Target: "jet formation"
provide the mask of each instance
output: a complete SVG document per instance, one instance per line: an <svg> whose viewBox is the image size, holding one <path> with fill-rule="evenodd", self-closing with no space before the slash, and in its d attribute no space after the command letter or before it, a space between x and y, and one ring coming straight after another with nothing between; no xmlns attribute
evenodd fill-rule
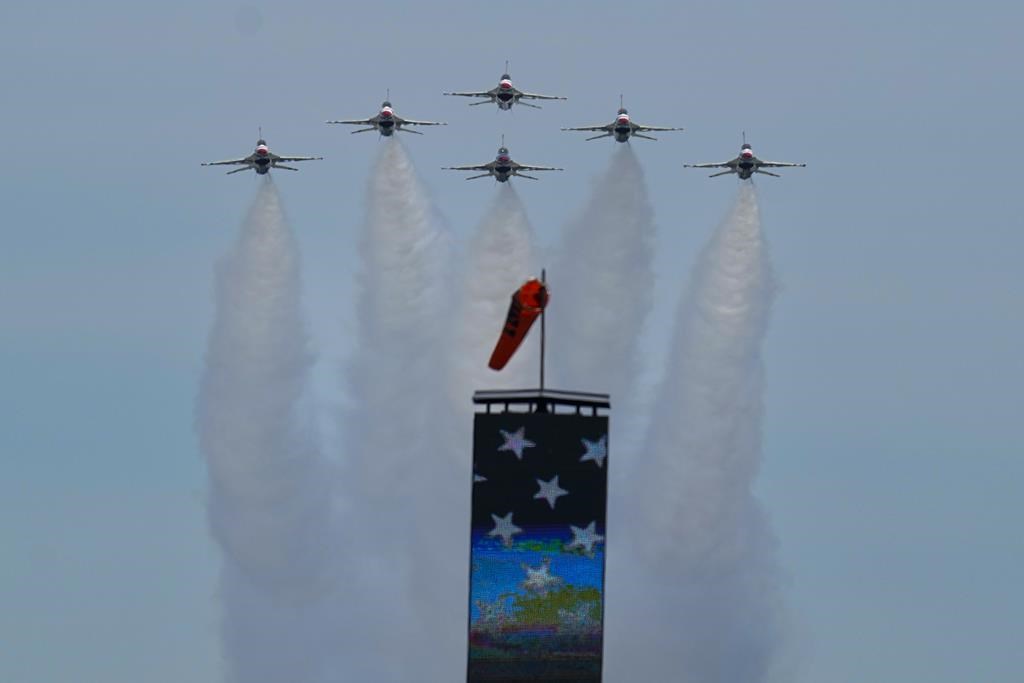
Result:
<svg viewBox="0 0 1024 683"><path fill-rule="evenodd" d="M542 108L523 100L567 100L562 96L537 94L520 90L513 85L506 62L506 68L495 88L479 91L443 92L444 95L477 98L470 106L493 103L502 111L509 111L516 103L533 108ZM589 126L563 127L562 131L578 131L599 133L585 139L589 141L610 137L620 143L629 142L631 138L658 139L646 133L665 131L683 131L681 127L652 126L638 123L632 119L620 96L620 106L615 117L610 123ZM362 126L352 134L376 131L381 137L391 137L397 131L423 135L409 126L446 126L447 122L407 119L400 116L394 111L389 92L376 115L363 119L330 120L325 123ZM756 157L743 132L743 141L739 155L731 160L712 163L683 164L688 168L719 168L725 170L709 175L713 177L734 174L745 181L756 174L776 177L780 175L763 169L789 167L806 167L804 163L768 161ZM504 183L514 176L538 180L522 171L563 171L558 167L520 164L512 159L503 138L494 160L483 164L446 167L442 170L481 171L476 175L468 176L467 180L489 177ZM253 153L245 157L203 163L202 166L231 165L240 167L227 172L228 175L250 169L263 176L273 168L295 171L299 170L286 164L294 162L323 159L318 156L280 156L271 152L261 132L260 138Z"/></svg>

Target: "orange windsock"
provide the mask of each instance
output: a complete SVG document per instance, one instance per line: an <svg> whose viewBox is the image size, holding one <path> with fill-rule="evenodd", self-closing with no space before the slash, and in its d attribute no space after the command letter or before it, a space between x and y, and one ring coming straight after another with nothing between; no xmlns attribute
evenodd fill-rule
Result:
<svg viewBox="0 0 1024 683"><path fill-rule="evenodd" d="M542 313L548 302L548 292L545 283L535 278L531 278L513 293L504 327L489 361L489 367L494 370L501 370L515 353L538 316Z"/></svg>

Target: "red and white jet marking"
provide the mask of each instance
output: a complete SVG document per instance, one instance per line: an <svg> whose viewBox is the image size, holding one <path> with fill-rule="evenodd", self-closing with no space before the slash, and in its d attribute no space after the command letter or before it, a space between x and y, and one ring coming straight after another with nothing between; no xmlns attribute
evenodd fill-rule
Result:
<svg viewBox="0 0 1024 683"><path fill-rule="evenodd" d="M745 180L751 178L752 174L757 173L777 177L782 177L777 174L762 170L762 168L805 167L806 163L798 163L767 161L760 159L754 155L751 145L746 142L744 133L740 154L734 159L718 163L684 164L684 167L695 168L726 168L727 170L712 174L708 177L714 177L731 174L737 174L739 178Z"/></svg>
<svg viewBox="0 0 1024 683"><path fill-rule="evenodd" d="M283 164L282 162L294 162L312 160L320 160L324 157L300 156L280 156L270 152L265 140L261 138L257 142L255 150L251 155L243 158L201 163L202 166L226 165L239 165L243 167L226 172L232 174L247 170L255 170L257 174L264 175L272 168L278 168L288 170L297 171L298 169Z"/></svg>
<svg viewBox="0 0 1024 683"><path fill-rule="evenodd" d="M526 99L545 100L566 100L567 97L543 95L521 91L513 86L508 70L508 62L506 62L506 73L502 74L496 87L486 91L444 92L443 95L483 98L486 98L479 102L470 103L470 107L495 102L500 110L510 110L514 104L518 103L529 107L541 109L540 106L521 101Z"/></svg>
<svg viewBox="0 0 1024 683"><path fill-rule="evenodd" d="M356 120L341 120L327 121L328 124L362 125L368 127L350 132L355 133L367 132L377 130L381 136L390 136L396 131L401 131L418 134L423 134L418 131L402 128L408 125L422 125L427 126L448 125L444 122L439 122L404 119L396 114L389 100L385 100L382 104L379 112L374 116L366 119Z"/></svg>
<svg viewBox="0 0 1024 683"><path fill-rule="evenodd" d="M617 142L626 142L632 137L636 137L653 140L658 139L642 133L648 131L674 131L683 130L683 128L671 127L645 126L632 121L627 111L622 105L622 98L620 95L620 107L615 118L611 123L603 125L564 128L560 130L567 131L585 131L594 132L601 131L601 134L585 139L588 141L608 137L614 137Z"/></svg>

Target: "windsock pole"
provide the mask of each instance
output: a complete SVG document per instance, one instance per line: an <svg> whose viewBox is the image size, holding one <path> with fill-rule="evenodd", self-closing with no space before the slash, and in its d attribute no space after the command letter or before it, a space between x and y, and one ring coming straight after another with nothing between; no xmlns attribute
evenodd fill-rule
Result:
<svg viewBox="0 0 1024 683"><path fill-rule="evenodd" d="M545 327L546 311L546 269L542 269L541 281L545 288L545 304L540 313L541 319L540 354L540 378L539 387L541 392L544 392L545 372L545 345L546 331Z"/></svg>

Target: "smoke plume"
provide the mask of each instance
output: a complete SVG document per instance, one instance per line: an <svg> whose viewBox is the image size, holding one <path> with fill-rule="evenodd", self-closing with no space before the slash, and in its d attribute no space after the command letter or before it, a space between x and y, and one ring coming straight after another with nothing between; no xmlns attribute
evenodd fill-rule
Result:
<svg viewBox="0 0 1024 683"><path fill-rule="evenodd" d="M637 342L652 304L654 278L652 270L654 223L642 169L630 145L618 145L606 172L595 181L591 195L580 215L564 228L558 260L549 273L551 288L551 309L548 317L552 369L561 388L610 393L616 406L629 399L638 368Z"/></svg>
<svg viewBox="0 0 1024 683"><path fill-rule="evenodd" d="M229 681L315 680L325 661L323 599L331 581L331 565L324 540L330 536L331 496L317 441L297 412L312 361L300 304L299 258L273 182L268 178L261 186L234 247L217 271L216 319L210 335L197 412L197 427L209 474L209 523L225 559L222 580L224 652Z"/></svg>
<svg viewBox="0 0 1024 683"><path fill-rule="evenodd" d="M700 255L678 313L677 326L647 442L627 510L633 510L628 537L637 541L631 563L640 563L648 579L641 585L623 585L626 593L611 611L609 639L621 636L629 645L610 663L621 680L661 680L670 671L672 680L699 683L764 680L777 649L781 616L774 539L765 513L751 491L761 461L762 367L760 352L773 296L773 285L753 185L742 183L735 206ZM657 626L635 639L623 626L630 611L634 622L644 615ZM609 566L609 574L636 574L635 566L623 559L623 566Z"/></svg>
<svg viewBox="0 0 1024 683"><path fill-rule="evenodd" d="M532 230L523 203L511 183L504 183L497 190L497 194L472 239L463 278L461 310L455 325L452 396L456 410L465 420L464 435L469 435L472 416L468 399L476 389L523 388L537 386L536 329L503 371L495 372L486 366L503 325L512 293L530 276L539 277L535 264ZM470 460L465 444L471 441L463 438L459 452L466 455L459 460L467 468Z"/></svg>
<svg viewBox="0 0 1024 683"><path fill-rule="evenodd" d="M445 496L466 497L467 468L459 468L448 450L451 417L445 397L447 376L442 332L451 324L452 285L445 270L450 260L449 241L399 140L386 140L367 189L367 216L362 229L360 251L362 266L356 289L358 318L357 345L347 380L351 404L344 431L346 547L351 549L352 593L349 607L355 611L345 643L347 658L342 668L352 679L381 681L454 680L453 671L463 671L465 567L451 565L450 557L464 556L466 511Z"/></svg>

